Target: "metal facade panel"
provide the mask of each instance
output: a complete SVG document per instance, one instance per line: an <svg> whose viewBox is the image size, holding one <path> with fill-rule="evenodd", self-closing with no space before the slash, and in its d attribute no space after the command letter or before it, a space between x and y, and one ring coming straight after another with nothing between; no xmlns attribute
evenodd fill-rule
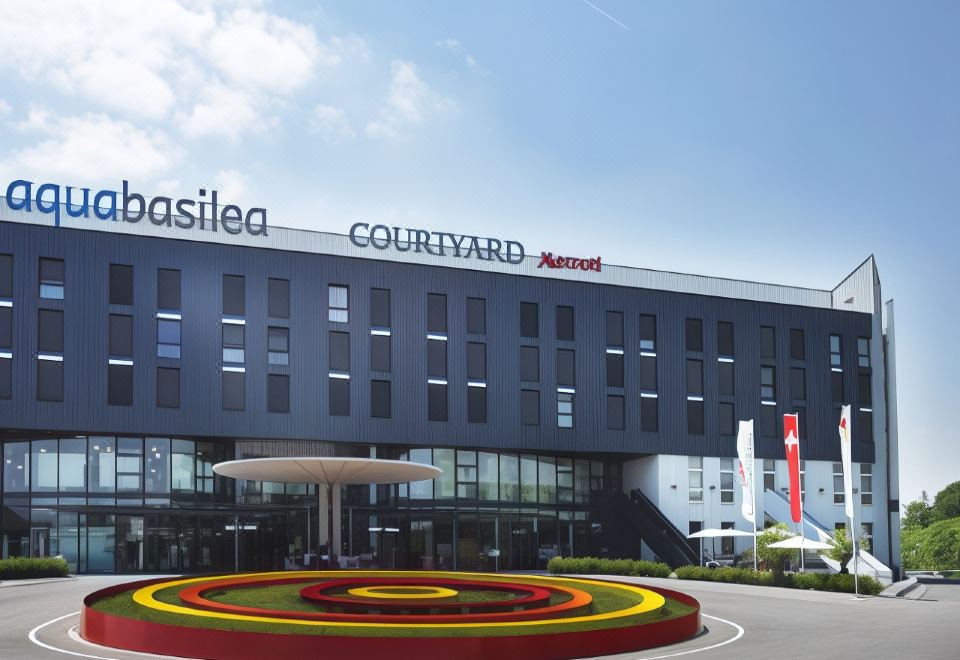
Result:
<svg viewBox="0 0 960 660"><path fill-rule="evenodd" d="M470 270L74 230L0 222L0 252L14 253L14 399L0 402L0 426L7 429L96 432L423 445L494 447L545 451L735 455L735 438L718 436L716 322L734 323L737 417L759 419L759 325L777 327L779 401L784 402L789 391L789 328L806 330L809 436L804 448L805 459L839 459L836 426L830 396L828 335L835 331L844 335L846 387L855 391L856 336L871 336L870 314L544 278L522 277ZM106 297L110 263L134 264L134 406L106 406L107 318L111 308ZM156 280L158 267L182 270L183 306L180 410L156 408L155 368L172 362L156 357ZM220 410L222 275L243 275L246 279L246 411ZM267 413L267 278L290 279L290 414ZM369 288L390 288L393 335L393 419L371 419L369 396ZM66 312L65 403L36 402L36 308L61 305ZM426 317L428 292L448 295L448 422L427 422ZM466 423L466 297L483 297L487 305L487 362L488 423ZM540 304L541 426L528 428L519 424L519 302ZM607 430L605 419L604 313L608 310L624 311L626 431ZM706 435L691 437L686 433L684 318L703 318ZM657 315L660 432L639 432L639 315ZM351 333L351 416L327 416L327 331L346 329ZM576 349L576 429L556 428L555 350L560 346ZM65 301L37 301L37 264L40 256L65 258L67 283ZM350 286L350 323L327 322L327 284ZM555 305L575 307L575 342L556 342ZM781 440L759 438L758 456L782 457ZM787 402L777 412L790 412Z"/></svg>

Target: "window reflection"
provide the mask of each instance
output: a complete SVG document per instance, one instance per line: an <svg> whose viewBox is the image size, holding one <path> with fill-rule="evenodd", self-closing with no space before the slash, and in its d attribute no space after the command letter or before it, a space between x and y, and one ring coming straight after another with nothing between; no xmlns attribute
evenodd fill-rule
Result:
<svg viewBox="0 0 960 660"><path fill-rule="evenodd" d="M57 475L58 471L57 460L57 440L33 440L31 451L31 479L33 492L52 492L57 490Z"/></svg>
<svg viewBox="0 0 960 660"><path fill-rule="evenodd" d="M5 493L18 492L29 492L30 462L30 447L29 442L9 442L4 444L3 489Z"/></svg>

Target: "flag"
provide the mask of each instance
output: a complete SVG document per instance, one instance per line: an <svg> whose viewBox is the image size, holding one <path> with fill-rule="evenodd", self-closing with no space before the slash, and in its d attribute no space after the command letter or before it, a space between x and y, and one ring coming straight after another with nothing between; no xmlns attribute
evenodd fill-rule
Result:
<svg viewBox="0 0 960 660"><path fill-rule="evenodd" d="M742 491L742 514L747 521L755 523L756 519L754 507L755 502L754 491L754 455L753 420L748 421L740 421L737 440L737 449L739 460L739 472Z"/></svg>
<svg viewBox="0 0 960 660"><path fill-rule="evenodd" d="M846 515L850 522L850 529L853 530L854 512L854 505L852 493L853 485L853 480L851 456L851 422L850 418L851 406L845 404L842 408L839 430L844 484L844 498Z"/></svg>
<svg viewBox="0 0 960 660"><path fill-rule="evenodd" d="M800 479L800 454L799 447L798 414L785 414L783 418L784 428L784 441L787 461L788 465L791 514L793 522L798 523L802 520L801 486Z"/></svg>

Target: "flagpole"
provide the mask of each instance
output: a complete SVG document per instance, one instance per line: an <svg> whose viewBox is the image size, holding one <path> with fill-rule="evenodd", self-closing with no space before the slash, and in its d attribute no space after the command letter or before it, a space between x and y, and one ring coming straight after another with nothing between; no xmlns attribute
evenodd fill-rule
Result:
<svg viewBox="0 0 960 660"><path fill-rule="evenodd" d="M857 533L855 511L855 501L854 501L851 508L854 514L851 520L852 529L851 530L851 535L854 563L854 573L855 593L855 597L859 597L858 586L858 558Z"/></svg>
<svg viewBox="0 0 960 660"><path fill-rule="evenodd" d="M757 527L756 484L756 459L752 457L753 465L753 482L751 485L751 491L753 499L753 548L754 570L756 573L758 570L757 542Z"/></svg>

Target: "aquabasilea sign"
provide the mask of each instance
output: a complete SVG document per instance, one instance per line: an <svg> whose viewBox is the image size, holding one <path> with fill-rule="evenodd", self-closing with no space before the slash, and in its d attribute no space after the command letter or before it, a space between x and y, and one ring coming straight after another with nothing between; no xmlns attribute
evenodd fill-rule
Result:
<svg viewBox="0 0 960 660"><path fill-rule="evenodd" d="M102 190L95 193L88 188L65 187L51 183L36 184L22 179L11 182L6 189L6 205L12 210L36 211L53 216L55 226L60 228L62 220L94 217L101 220L135 224L144 221L159 227L186 230L195 228L217 232L219 227L226 233L235 235L244 232L252 236L267 236L268 229L266 208L253 208L243 211L238 205L218 205L218 191L199 188L197 200L187 199L174 200L169 197L153 197L148 200L141 194L130 191L128 180L122 180L121 192Z"/></svg>
<svg viewBox="0 0 960 660"><path fill-rule="evenodd" d="M444 232L431 232L423 229L392 227L359 222L350 227L349 238L353 245L362 248L372 247L379 250L393 249L399 252L425 253L431 255L519 264L523 262L526 251L521 243L509 240L505 241L495 238L456 234Z"/></svg>

